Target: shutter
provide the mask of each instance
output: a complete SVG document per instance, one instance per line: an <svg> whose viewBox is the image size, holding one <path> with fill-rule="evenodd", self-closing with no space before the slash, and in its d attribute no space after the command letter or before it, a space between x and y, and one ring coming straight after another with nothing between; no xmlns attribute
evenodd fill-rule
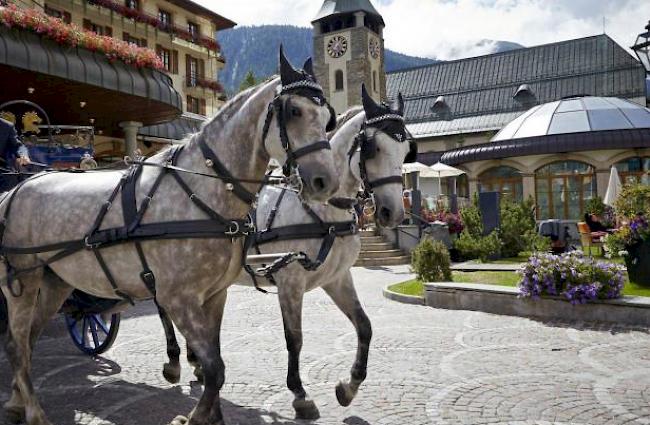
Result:
<svg viewBox="0 0 650 425"><path fill-rule="evenodd" d="M72 23L71 22L71 14L68 12L63 12L63 21L68 24Z"/></svg>
<svg viewBox="0 0 650 425"><path fill-rule="evenodd" d="M178 61L178 51L174 50L172 52L172 73L174 74L178 74L179 70L178 69L179 64Z"/></svg>
<svg viewBox="0 0 650 425"><path fill-rule="evenodd" d="M190 55L186 54L186 80L189 87L191 80L191 59L192 59Z"/></svg>
<svg viewBox="0 0 650 425"><path fill-rule="evenodd" d="M162 51L162 46L158 44L156 44L155 49L156 53L160 58Z"/></svg>
<svg viewBox="0 0 650 425"><path fill-rule="evenodd" d="M199 67L198 71L199 75L201 78L205 78L205 61L202 59L200 59L199 62Z"/></svg>
<svg viewBox="0 0 650 425"><path fill-rule="evenodd" d="M206 116L206 99L201 98L200 101L200 114L204 116Z"/></svg>
<svg viewBox="0 0 650 425"><path fill-rule="evenodd" d="M83 29L89 31L93 30L92 29L92 24L90 20L86 19L84 19L83 22Z"/></svg>
<svg viewBox="0 0 650 425"><path fill-rule="evenodd" d="M110 26L106 26L105 29L105 35L109 37L112 37L113 34L112 29Z"/></svg>

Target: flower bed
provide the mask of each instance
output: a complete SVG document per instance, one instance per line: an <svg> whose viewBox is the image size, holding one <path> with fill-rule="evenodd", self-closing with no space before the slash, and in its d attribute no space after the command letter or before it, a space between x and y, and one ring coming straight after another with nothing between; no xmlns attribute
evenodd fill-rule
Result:
<svg viewBox="0 0 650 425"><path fill-rule="evenodd" d="M146 67L160 70L164 69L163 63L153 50L137 46L111 37L101 36L89 31L84 30L73 24L67 24L61 20L47 15L34 8L26 9L20 9L13 5L5 7L0 7L0 24L8 28L15 28L30 31L52 40L60 45L72 47L78 47L103 54L111 61L120 60L127 64L142 68Z"/></svg>
<svg viewBox="0 0 650 425"><path fill-rule="evenodd" d="M573 304L583 304L598 299L612 299L620 297L624 286L624 270L622 266L585 257L581 251L575 251L558 256L540 253L532 255L527 264L518 272L522 279L519 285L519 293L521 297L537 299L544 295L564 297Z"/></svg>

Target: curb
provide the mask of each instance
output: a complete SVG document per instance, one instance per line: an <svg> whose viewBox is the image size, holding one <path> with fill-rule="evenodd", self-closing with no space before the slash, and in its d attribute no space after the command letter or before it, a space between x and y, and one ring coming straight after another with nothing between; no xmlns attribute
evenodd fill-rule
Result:
<svg viewBox="0 0 650 425"><path fill-rule="evenodd" d="M536 300L519 298L517 288L500 286L451 282L425 283L425 304L430 307L454 310L461 310L478 311L495 314L572 322L605 322L626 325L650 327L650 298L625 296L615 300L600 300L582 305L572 305L561 297L546 297Z"/></svg>
<svg viewBox="0 0 650 425"><path fill-rule="evenodd" d="M418 296L401 294L396 292L390 291L388 288L394 284L386 286L383 290L383 296L388 299L394 301L406 304L415 305L425 305L425 298Z"/></svg>

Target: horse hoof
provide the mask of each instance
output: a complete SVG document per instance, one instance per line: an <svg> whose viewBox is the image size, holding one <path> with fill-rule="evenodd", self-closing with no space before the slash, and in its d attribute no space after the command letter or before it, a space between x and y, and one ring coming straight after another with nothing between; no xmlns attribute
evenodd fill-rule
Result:
<svg viewBox="0 0 650 425"><path fill-rule="evenodd" d="M320 418L320 414L318 408L312 400L293 400L293 407L296 413L296 419L314 420Z"/></svg>
<svg viewBox="0 0 650 425"><path fill-rule="evenodd" d="M12 424L17 424L21 423L25 421L25 408L22 406L9 406L5 405L4 407L6 412L7 420Z"/></svg>
<svg viewBox="0 0 650 425"><path fill-rule="evenodd" d="M173 366L169 363L165 363L163 369L163 376L169 383L174 384L178 383L180 380L180 366Z"/></svg>
<svg viewBox="0 0 650 425"><path fill-rule="evenodd" d="M351 388L349 384L343 382L339 382L336 387L336 396L338 401L341 406L346 407L350 405L356 394Z"/></svg>
<svg viewBox="0 0 650 425"><path fill-rule="evenodd" d="M204 381L204 375L201 367L195 367L194 372L194 374L198 382L203 383ZM217 425L219 425L218 423Z"/></svg>
<svg viewBox="0 0 650 425"><path fill-rule="evenodd" d="M172 425L186 425L188 422L188 418L184 416L178 416L169 424Z"/></svg>

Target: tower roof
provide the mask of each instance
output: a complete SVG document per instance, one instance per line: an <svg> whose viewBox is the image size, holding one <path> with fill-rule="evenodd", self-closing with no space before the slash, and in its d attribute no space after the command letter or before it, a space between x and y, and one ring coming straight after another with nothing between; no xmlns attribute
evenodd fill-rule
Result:
<svg viewBox="0 0 650 425"><path fill-rule="evenodd" d="M325 0L319 12L312 22L312 23L331 16L356 12L361 11L365 12L380 19L383 26L384 22L383 19L369 0Z"/></svg>

